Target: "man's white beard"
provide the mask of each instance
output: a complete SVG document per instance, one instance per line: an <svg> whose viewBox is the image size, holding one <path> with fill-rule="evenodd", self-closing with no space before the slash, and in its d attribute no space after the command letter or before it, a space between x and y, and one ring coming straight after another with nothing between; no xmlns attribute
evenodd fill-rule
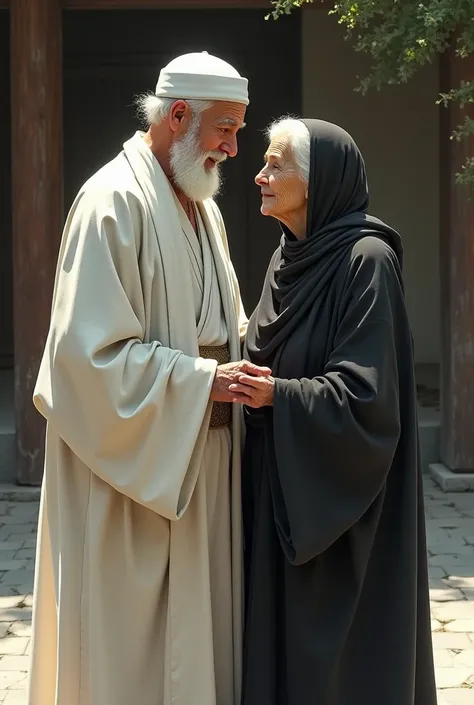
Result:
<svg viewBox="0 0 474 705"><path fill-rule="evenodd" d="M210 157L218 162L225 161L225 155L221 152L202 152L198 143L198 133L200 122L200 116L195 116L186 134L172 145L170 153L170 165L173 179L175 183L187 197L194 201L201 201L214 196L218 193L220 186L220 173L218 164L209 170L205 169L205 160Z"/></svg>

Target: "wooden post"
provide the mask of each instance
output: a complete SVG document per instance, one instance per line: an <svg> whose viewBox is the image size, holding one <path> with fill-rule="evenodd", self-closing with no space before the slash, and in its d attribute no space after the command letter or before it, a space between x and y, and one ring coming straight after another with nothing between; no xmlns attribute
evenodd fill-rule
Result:
<svg viewBox="0 0 474 705"><path fill-rule="evenodd" d="M20 484L41 484L43 468L44 425L32 402L32 395L48 326L54 271L62 222L62 21L59 0L15 0L11 4L11 99L12 121L12 197L15 393L17 455L17 479Z"/></svg>
<svg viewBox="0 0 474 705"><path fill-rule="evenodd" d="M462 110L457 102L442 110L441 121L440 205L441 211L441 324L442 328L441 395L442 426L441 437L441 458L445 466L453 472L474 472L474 201L469 201L467 189L455 183L455 173L460 172L466 157L474 155L474 137L459 141L449 139L453 130L464 121L465 114L474 117L473 111ZM470 80L474 74L474 55L464 59L455 58L454 50L450 50L441 58L441 88L443 92L460 85L462 80Z"/></svg>

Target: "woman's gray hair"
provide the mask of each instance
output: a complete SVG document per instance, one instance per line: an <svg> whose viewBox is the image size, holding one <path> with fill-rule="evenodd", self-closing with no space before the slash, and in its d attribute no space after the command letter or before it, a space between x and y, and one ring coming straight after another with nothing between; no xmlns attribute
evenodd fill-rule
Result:
<svg viewBox="0 0 474 705"><path fill-rule="evenodd" d="M287 138L292 149L299 172L301 177L306 184L309 180L310 160L310 134L308 129L302 121L295 118L288 117L284 117L278 119L270 125L267 131L267 136L270 142L276 138Z"/></svg>
<svg viewBox="0 0 474 705"><path fill-rule="evenodd" d="M172 106L178 99L176 98L167 98L159 97L152 93L146 93L136 97L135 101L138 115L143 122L149 127L153 124L158 124L168 117ZM207 101L192 99L185 102L190 106L193 116L199 116L213 104Z"/></svg>

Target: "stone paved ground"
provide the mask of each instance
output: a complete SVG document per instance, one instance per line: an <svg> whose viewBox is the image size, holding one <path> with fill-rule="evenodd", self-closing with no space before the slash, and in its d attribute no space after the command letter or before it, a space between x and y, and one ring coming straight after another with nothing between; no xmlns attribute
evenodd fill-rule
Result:
<svg viewBox="0 0 474 705"><path fill-rule="evenodd" d="M426 480L425 485L431 588L433 637L439 700L438 705L474 705L474 494L444 494L435 487L430 480ZM5 705L25 705L25 690L31 630L31 617L34 553L38 505L36 501L14 501L10 498L0 502L0 704Z"/></svg>

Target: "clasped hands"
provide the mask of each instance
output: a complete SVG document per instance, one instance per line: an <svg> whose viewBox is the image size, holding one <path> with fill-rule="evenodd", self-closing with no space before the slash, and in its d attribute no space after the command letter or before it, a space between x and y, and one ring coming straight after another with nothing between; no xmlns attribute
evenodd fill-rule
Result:
<svg viewBox="0 0 474 705"><path fill-rule="evenodd" d="M271 369L264 367L260 367L246 360L217 366L216 372L211 393L211 400L217 402L226 402L242 404L254 408L273 405L275 379L271 375Z"/></svg>

